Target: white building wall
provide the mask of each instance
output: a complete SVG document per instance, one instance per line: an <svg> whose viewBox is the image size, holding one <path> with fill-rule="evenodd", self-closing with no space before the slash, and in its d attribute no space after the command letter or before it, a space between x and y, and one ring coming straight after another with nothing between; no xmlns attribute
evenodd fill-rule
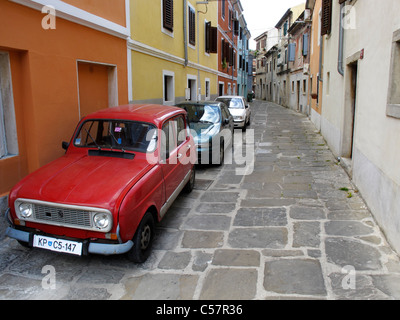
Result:
<svg viewBox="0 0 400 320"><path fill-rule="evenodd" d="M371 0L355 1L347 19L344 37L344 77L337 72L338 55L340 6L337 1L333 1L332 33L324 41L323 88L323 103L320 121L322 133L335 155L348 157L351 138L351 90L351 79L352 65L357 65L357 81L354 132L351 163L352 167L353 180L370 209L395 249L400 253L400 144L400 119L387 116L388 92L391 75L392 44L394 32L400 30L400 20L398 16L400 9L400 0L387 0L378 2Z"/></svg>

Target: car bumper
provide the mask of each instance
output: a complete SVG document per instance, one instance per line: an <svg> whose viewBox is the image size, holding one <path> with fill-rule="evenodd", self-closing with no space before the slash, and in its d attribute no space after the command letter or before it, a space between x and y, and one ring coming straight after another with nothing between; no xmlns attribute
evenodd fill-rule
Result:
<svg viewBox="0 0 400 320"><path fill-rule="evenodd" d="M134 244L132 241L128 241L128 242L120 244L109 244L89 242L84 242L84 247L82 255L84 255L87 253L91 254L108 255L115 255L127 253L132 248ZM35 233L19 230L15 228L11 226L7 228L6 233L7 236L16 240L27 243L31 245L34 234Z"/></svg>
<svg viewBox="0 0 400 320"><path fill-rule="evenodd" d="M242 121L234 121L234 127L243 127L245 126L245 122L244 120Z"/></svg>

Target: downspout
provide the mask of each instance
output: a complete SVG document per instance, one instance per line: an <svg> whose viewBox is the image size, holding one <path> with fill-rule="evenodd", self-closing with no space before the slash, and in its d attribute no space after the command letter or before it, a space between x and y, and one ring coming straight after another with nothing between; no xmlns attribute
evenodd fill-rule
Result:
<svg viewBox="0 0 400 320"><path fill-rule="evenodd" d="M339 32L339 44L338 63L338 71L343 77L344 75L343 60L344 40L344 30L343 23L344 13L344 9L345 3L342 3L340 7L340 11Z"/></svg>
<svg viewBox="0 0 400 320"><path fill-rule="evenodd" d="M187 27L187 0L184 0L183 13L183 18L184 40L184 59L185 59L184 63L184 67L188 66L188 52Z"/></svg>

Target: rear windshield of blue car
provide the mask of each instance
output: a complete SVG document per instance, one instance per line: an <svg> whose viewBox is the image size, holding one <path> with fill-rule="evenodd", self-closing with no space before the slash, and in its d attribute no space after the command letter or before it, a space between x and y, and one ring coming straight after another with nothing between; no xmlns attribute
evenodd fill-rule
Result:
<svg viewBox="0 0 400 320"><path fill-rule="evenodd" d="M221 118L219 106L207 105L178 105L182 108L187 111L188 117L190 123L199 123L212 124L219 123Z"/></svg>

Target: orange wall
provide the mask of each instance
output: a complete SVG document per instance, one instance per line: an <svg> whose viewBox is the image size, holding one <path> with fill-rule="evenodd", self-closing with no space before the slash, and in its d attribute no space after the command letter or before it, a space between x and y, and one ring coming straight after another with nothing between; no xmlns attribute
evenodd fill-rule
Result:
<svg viewBox="0 0 400 320"><path fill-rule="evenodd" d="M84 10L93 14L104 18L120 25L126 27L125 1L126 0L63 0L63 2L67 3Z"/></svg>
<svg viewBox="0 0 400 320"><path fill-rule="evenodd" d="M10 59L19 148L19 156L11 158L0 160L0 195L8 191L17 182L28 173L48 163L63 154L61 147L61 140L69 141L79 119L79 106L77 64L79 60L110 64L117 66L118 82L118 99L120 104L128 103L127 66L127 56L126 41L98 31L58 18L56 22L56 30L44 30L41 26L41 21L45 15L38 11L7 1L0 0L0 50L9 52ZM92 92L94 99L97 92ZM108 107L107 103L104 108Z"/></svg>
<svg viewBox="0 0 400 320"><path fill-rule="evenodd" d="M317 76L319 72L320 46L319 48L318 44L320 35L319 32L319 12L322 6L321 0L316 0L315 5L313 12L312 23L312 31L311 33L312 41L310 41L312 46L311 50L310 63L310 75L312 75L312 79L309 80L312 81L312 94L317 94L317 89L318 85L320 86L319 95L319 102L317 106L317 100L310 97L311 101L311 106L317 113L321 114L322 98L322 82L318 83Z"/></svg>
<svg viewBox="0 0 400 320"><path fill-rule="evenodd" d="M109 101L108 96L108 67L101 65L95 65L87 63L83 63L79 62L78 65L79 87L80 116L83 117L89 114L102 109L106 106L108 106ZM93 92L97 92L95 96L93 96Z"/></svg>

